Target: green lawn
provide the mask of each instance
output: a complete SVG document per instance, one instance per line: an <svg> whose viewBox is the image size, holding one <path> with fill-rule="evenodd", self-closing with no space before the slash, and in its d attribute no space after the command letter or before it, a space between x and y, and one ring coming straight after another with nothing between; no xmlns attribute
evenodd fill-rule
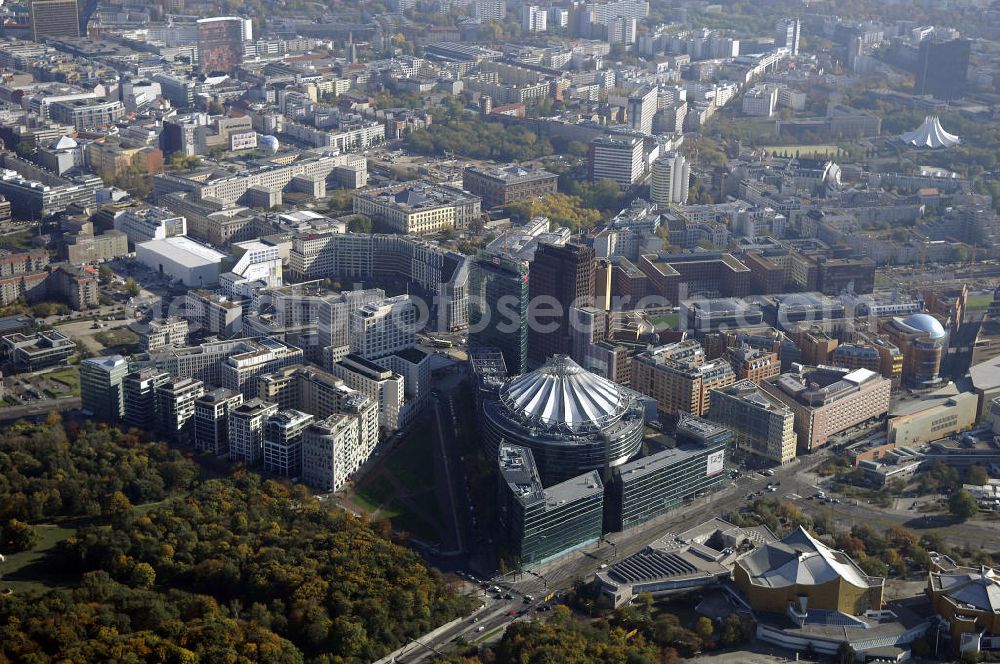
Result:
<svg viewBox="0 0 1000 664"><path fill-rule="evenodd" d="M418 492L434 485L433 468L432 461L434 457L433 440L433 434L429 424L422 424L414 429L391 453L386 462L386 466L400 482L413 492Z"/></svg>
<svg viewBox="0 0 1000 664"><path fill-rule="evenodd" d="M969 310L986 310L992 301L992 294L987 295L979 295L969 296L967 299L966 308Z"/></svg>
<svg viewBox="0 0 1000 664"><path fill-rule="evenodd" d="M110 348L130 346L134 346L138 344L139 338L137 334L127 328L124 327L115 329L101 331L94 335L94 338L106 348Z"/></svg>
<svg viewBox="0 0 1000 664"><path fill-rule="evenodd" d="M61 569L52 565L47 556L60 542L75 535L78 529L93 524L98 517L80 517L65 519L53 524L33 524L40 537L38 545L29 551L6 555L6 562L0 565L0 589L10 588L15 592L24 592L31 591L44 592L50 589L72 587L77 579L67 577ZM167 502L168 498L164 500L135 506L138 514L146 514Z"/></svg>
<svg viewBox="0 0 1000 664"><path fill-rule="evenodd" d="M48 378L64 384L71 387L79 387L79 369L76 367L65 367L45 374Z"/></svg>
<svg viewBox="0 0 1000 664"><path fill-rule="evenodd" d="M350 499L357 507L373 516L376 520L389 519L394 530L406 532L421 540L434 543L440 540L438 526L443 518L433 477L434 440L430 424L423 424L412 431L396 448L389 452L384 462L384 470L397 479L406 498L398 497L394 485L390 478L376 470L357 485Z"/></svg>
<svg viewBox="0 0 1000 664"><path fill-rule="evenodd" d="M365 480L357 487L352 501L365 511L372 513L376 512L380 506L387 502L389 498L393 495L394 489L389 479L384 476L378 476L369 480Z"/></svg>
<svg viewBox="0 0 1000 664"><path fill-rule="evenodd" d="M393 488L388 479L382 476L359 488L351 501L377 520L389 520L394 530L405 532L425 542L436 543L440 540L437 528L416 512L400 498L393 497ZM409 499L421 509L440 521L440 512L435 492L431 490L413 496Z"/></svg>
<svg viewBox="0 0 1000 664"><path fill-rule="evenodd" d="M735 116L725 112L717 115L717 122L719 126L724 127L726 134L749 143L754 143L775 140L776 127L774 119L744 116Z"/></svg>
<svg viewBox="0 0 1000 664"><path fill-rule="evenodd" d="M79 372L77 367L64 367L42 374L32 376L28 380L32 387L49 398L63 398L73 396L79 396L80 390Z"/></svg>
<svg viewBox="0 0 1000 664"><path fill-rule="evenodd" d="M45 377L50 380L61 384L69 388L73 396L80 396L80 382L79 371L77 367L68 367L45 374Z"/></svg>
<svg viewBox="0 0 1000 664"><path fill-rule="evenodd" d="M46 560L46 555L61 541L75 534L77 528L51 524L34 526L40 537L39 544L32 550L5 556L7 561L0 566L0 588L8 587L17 592L33 591L43 592L51 588L68 587L62 583L59 575Z"/></svg>
<svg viewBox="0 0 1000 664"><path fill-rule="evenodd" d="M429 523L419 515L407 508L407 506L394 498L391 504L391 514L382 513L389 518L394 530L405 532L423 541L436 544L440 539L436 527Z"/></svg>
<svg viewBox="0 0 1000 664"><path fill-rule="evenodd" d="M664 323L673 329L677 329L679 322L679 313L671 313L665 315L650 319L651 324L658 326Z"/></svg>
<svg viewBox="0 0 1000 664"><path fill-rule="evenodd" d="M34 246L31 241L33 234L33 230L27 229L2 235L0 235L0 246L21 249L30 249Z"/></svg>
<svg viewBox="0 0 1000 664"><path fill-rule="evenodd" d="M411 502L425 513L440 522L442 518L438 496L436 489L433 488L408 497Z"/></svg>

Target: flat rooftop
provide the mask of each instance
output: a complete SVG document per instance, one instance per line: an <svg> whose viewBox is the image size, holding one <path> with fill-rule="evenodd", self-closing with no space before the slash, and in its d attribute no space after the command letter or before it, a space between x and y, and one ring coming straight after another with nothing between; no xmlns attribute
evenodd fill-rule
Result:
<svg viewBox="0 0 1000 664"><path fill-rule="evenodd" d="M525 448L511 445L501 445L498 454L498 468L501 476L511 490L522 503L530 503L543 499L543 488L531 451Z"/></svg>
<svg viewBox="0 0 1000 664"><path fill-rule="evenodd" d="M620 465L613 470L625 482L637 480L681 463L694 456L705 452L705 447L689 444L676 447Z"/></svg>
<svg viewBox="0 0 1000 664"><path fill-rule="evenodd" d="M790 409L787 405L763 390L751 380L745 379L720 389L715 390L728 396L739 399L761 409L786 412L791 413Z"/></svg>
<svg viewBox="0 0 1000 664"><path fill-rule="evenodd" d="M217 264L227 257L226 255L206 245L202 244L184 236L176 236L168 238L140 243L139 247L158 253L183 266L193 268L211 264Z"/></svg>
<svg viewBox="0 0 1000 664"><path fill-rule="evenodd" d="M972 382L976 389L985 391L997 389L1000 385L1000 355L979 364L971 366L969 371Z"/></svg>
<svg viewBox="0 0 1000 664"><path fill-rule="evenodd" d="M507 184L512 184L532 181L544 179L553 179L559 177L555 174L542 169L527 169L515 164L491 167L471 167L466 169L466 171L479 175L502 181Z"/></svg>
<svg viewBox="0 0 1000 664"><path fill-rule="evenodd" d="M425 352L416 348L407 348L395 353L395 355L413 364L418 364L425 359L429 355Z"/></svg>
<svg viewBox="0 0 1000 664"><path fill-rule="evenodd" d="M604 487L599 474L596 470L588 472L555 485L544 490L544 496L547 508L554 508L566 503L584 499L590 497L603 497Z"/></svg>
<svg viewBox="0 0 1000 664"><path fill-rule="evenodd" d="M704 419L700 417L692 416L681 419L676 428L676 433L706 440L718 435L732 432L727 427Z"/></svg>

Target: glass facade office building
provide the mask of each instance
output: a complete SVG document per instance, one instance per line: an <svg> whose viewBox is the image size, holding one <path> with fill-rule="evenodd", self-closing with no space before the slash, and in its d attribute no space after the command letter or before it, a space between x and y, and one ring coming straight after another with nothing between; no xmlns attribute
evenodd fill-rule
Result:
<svg viewBox="0 0 1000 664"><path fill-rule="evenodd" d="M498 466L500 478L500 523L507 550L524 565L541 563L597 541L602 534L604 484L595 470L544 489L530 450L520 446L502 445L498 453Z"/></svg>
<svg viewBox="0 0 1000 664"><path fill-rule="evenodd" d="M483 253L476 259L470 272L469 305L470 345L477 347L495 347L501 351L507 368L514 373L519 374L527 371L528 335L528 268L526 262L502 256Z"/></svg>
<svg viewBox="0 0 1000 664"><path fill-rule="evenodd" d="M686 500L716 489L726 480L725 465L726 453L733 436L729 429L693 416L680 422L676 436L678 446L616 467L608 489L608 530L621 531L637 526L676 508Z"/></svg>

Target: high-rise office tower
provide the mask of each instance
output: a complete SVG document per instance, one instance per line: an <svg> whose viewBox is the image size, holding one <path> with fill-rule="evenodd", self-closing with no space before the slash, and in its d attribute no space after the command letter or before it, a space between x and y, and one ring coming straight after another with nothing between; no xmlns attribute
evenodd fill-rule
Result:
<svg viewBox="0 0 1000 664"><path fill-rule="evenodd" d="M264 425L263 454L264 467L266 471L285 477L297 477L302 472L302 433L315 419L313 415L292 409L287 409L275 413L268 417Z"/></svg>
<svg viewBox="0 0 1000 664"><path fill-rule="evenodd" d="M586 368L593 364L592 357L593 346L605 340L608 326L607 310L592 306L571 309L570 316L571 357L577 362Z"/></svg>
<svg viewBox="0 0 1000 664"><path fill-rule="evenodd" d="M202 72L216 72L231 73L242 61L245 41L252 39L252 29L250 20L237 17L216 17L197 20L199 67Z"/></svg>
<svg viewBox="0 0 1000 664"><path fill-rule="evenodd" d="M253 398L228 411L227 429L229 438L228 458L232 461L238 461L250 466L255 465L260 462L263 456L264 424L269 417L278 412L278 405Z"/></svg>
<svg viewBox="0 0 1000 664"><path fill-rule="evenodd" d="M30 5L32 36L33 41L40 41L45 37L61 38L66 37L78 38L81 36L79 11L77 0L34 0Z"/></svg>
<svg viewBox="0 0 1000 664"><path fill-rule="evenodd" d="M242 393L225 388L217 388L205 394L195 402L195 445L197 449L220 455L228 449L228 422L229 412L244 403Z"/></svg>
<svg viewBox="0 0 1000 664"><path fill-rule="evenodd" d="M789 49L792 55L797 55L799 51L800 35L801 24L799 18L782 18L776 24L774 42L776 47L785 47Z"/></svg>
<svg viewBox="0 0 1000 664"><path fill-rule="evenodd" d="M524 373L527 369L529 282L527 265L522 261L498 254L482 253L474 260L470 273L469 300L470 332L469 339L470 346L498 348L503 355L506 366L514 373Z"/></svg>
<svg viewBox="0 0 1000 664"><path fill-rule="evenodd" d="M566 28L569 24L569 12L567 9L559 7L548 7L548 19L547 23L550 28L555 29Z"/></svg>
<svg viewBox="0 0 1000 664"><path fill-rule="evenodd" d="M82 409L92 412L94 419L109 422L117 422L124 416L124 407L123 381L128 372L128 362L120 354L86 359L79 363Z"/></svg>
<svg viewBox="0 0 1000 664"><path fill-rule="evenodd" d="M347 415L336 414L322 420L315 421L303 432L301 440L302 480L311 487L323 491L336 491L346 482L351 473L355 472L368 457L364 452L364 447L359 440L359 421Z"/></svg>
<svg viewBox="0 0 1000 664"><path fill-rule="evenodd" d="M667 153L652 163L650 198L659 205L680 204L686 204L690 185L690 167L684 156L677 153Z"/></svg>
<svg viewBox="0 0 1000 664"><path fill-rule="evenodd" d="M914 95L930 95L942 99L955 99L961 97L966 87L971 46L971 41L966 39L956 39L948 41L927 40L920 42L915 80Z"/></svg>
<svg viewBox="0 0 1000 664"><path fill-rule="evenodd" d="M572 2L570 6L568 20L570 32L572 36L589 38L591 36L593 23L595 22L595 13L594 6L589 2L582 0Z"/></svg>
<svg viewBox="0 0 1000 664"><path fill-rule="evenodd" d="M855 72L859 70L864 52L863 48L864 44L860 36L852 36L848 42L847 57L847 61L848 69Z"/></svg>
<svg viewBox="0 0 1000 664"><path fill-rule="evenodd" d="M589 148L589 161L588 165L590 179L595 182L604 179L612 179L623 189L628 189L644 177L644 154L643 139L633 136L603 135L592 139Z"/></svg>
<svg viewBox="0 0 1000 664"><path fill-rule="evenodd" d="M528 352L529 362L534 365L541 365L550 357L557 354L568 355L571 351L570 308L591 306L594 296L595 254L589 247L571 243L561 246L540 243L529 269L529 313Z"/></svg>
<svg viewBox="0 0 1000 664"><path fill-rule="evenodd" d="M629 126L635 130L647 134L652 134L653 120L658 108L658 88L654 86L641 88L630 95L628 101L628 116Z"/></svg>
<svg viewBox="0 0 1000 664"><path fill-rule="evenodd" d="M595 23L606 24L613 18L622 17L641 20L649 15L649 2L645 0L612 0L608 1L592 1L587 3L592 9Z"/></svg>
<svg viewBox="0 0 1000 664"><path fill-rule="evenodd" d="M377 359L415 346L416 340L415 336L417 309L409 295L398 295L379 302L367 304L351 313L350 324L350 351L366 359Z"/></svg>

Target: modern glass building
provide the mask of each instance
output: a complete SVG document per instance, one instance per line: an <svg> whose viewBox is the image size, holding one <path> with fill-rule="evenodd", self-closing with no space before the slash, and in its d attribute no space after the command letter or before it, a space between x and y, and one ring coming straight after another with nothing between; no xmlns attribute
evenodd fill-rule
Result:
<svg viewBox="0 0 1000 664"><path fill-rule="evenodd" d="M171 375L152 367L145 367L138 371L127 374L123 380L124 416L125 423L145 431L153 431L157 425L157 407L156 392L157 388L171 381Z"/></svg>
<svg viewBox="0 0 1000 664"><path fill-rule="evenodd" d="M570 309L593 304L595 289L595 255L592 248L572 243L561 245L539 243L530 265L529 294L530 301L537 307L539 316L554 323L558 320L558 326L546 325L532 325L528 331L528 355L531 366L541 366L552 356L571 353L571 332ZM549 314L557 302L558 316Z"/></svg>
<svg viewBox="0 0 1000 664"><path fill-rule="evenodd" d="M107 422L118 422L124 417L124 398L123 381L129 370L128 363L125 358L119 355L113 355L85 359L79 364L82 408L91 412L94 419Z"/></svg>
<svg viewBox="0 0 1000 664"><path fill-rule="evenodd" d="M475 261L470 272L469 305L469 344L476 347L496 347L502 352L506 366L515 373L522 373L527 370L529 288L528 283L528 268L526 262L495 254L482 253Z"/></svg>
<svg viewBox="0 0 1000 664"><path fill-rule="evenodd" d="M796 454L796 435L794 431L794 414L784 403L760 389L757 384L749 380L742 380L726 388L711 391L710 419L734 430L736 446L747 452L782 464L792 461Z"/></svg>
<svg viewBox="0 0 1000 664"><path fill-rule="evenodd" d="M902 352L903 358L902 378L904 382L919 388L934 387L942 382L941 368L949 343L949 335L939 320L926 313L914 313L905 318L894 317L882 324L881 329Z"/></svg>
<svg viewBox="0 0 1000 664"><path fill-rule="evenodd" d="M596 541L602 536L603 503L604 487L597 472L591 471L547 488L543 488L531 450L523 447L503 444L498 451L498 466L500 477L500 523L507 550L517 558L521 564L538 564Z"/></svg>
<svg viewBox="0 0 1000 664"><path fill-rule="evenodd" d="M641 445L644 423L644 410L635 393L584 369L567 356L556 355L538 370L513 378L502 385L495 400L484 400L482 404L483 441L488 454L495 457L502 443L522 446L531 450L541 478L546 485L556 484L593 470L605 472L635 456Z"/></svg>
<svg viewBox="0 0 1000 664"><path fill-rule="evenodd" d="M920 43L915 74L914 95L931 95L940 99L953 99L961 97L967 85L971 48L971 41L967 39L942 40L928 39Z"/></svg>
<svg viewBox="0 0 1000 664"><path fill-rule="evenodd" d="M607 505L609 530L620 531L640 525L677 507L686 500L715 489L726 480L725 461L727 449L733 437L732 432L721 426L696 417L681 420L676 436L679 446L616 467L608 488Z"/></svg>

